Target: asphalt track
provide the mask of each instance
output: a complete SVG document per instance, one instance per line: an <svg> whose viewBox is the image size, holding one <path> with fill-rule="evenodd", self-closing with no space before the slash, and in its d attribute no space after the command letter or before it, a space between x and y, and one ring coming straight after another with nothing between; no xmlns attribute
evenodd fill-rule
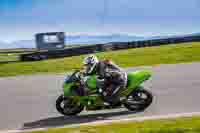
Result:
<svg viewBox="0 0 200 133"><path fill-rule="evenodd" d="M200 112L200 108L199 104L200 98L200 63L191 63L187 64L162 65L151 67L147 67L131 68L126 71L132 71L138 69L148 69L153 70L153 75L152 79L146 82L144 86L152 91L155 97L152 105L145 111L140 113L136 113L130 112L125 109L106 110L100 111L83 112L79 116L73 117L64 117L58 114L55 108L55 101L58 96L62 91L62 82L65 74L55 75L46 75L24 76L12 77L4 78L0 78L0 87L1 91L0 96L0 130L15 129L23 129L42 128L59 126L83 123L90 122L94 122L100 120L117 120L129 118L133 118L141 116L164 115L175 113Z"/></svg>

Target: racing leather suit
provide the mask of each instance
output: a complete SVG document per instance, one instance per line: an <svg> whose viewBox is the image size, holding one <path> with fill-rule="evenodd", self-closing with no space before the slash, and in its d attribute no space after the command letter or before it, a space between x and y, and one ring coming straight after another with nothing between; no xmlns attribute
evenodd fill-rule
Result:
<svg viewBox="0 0 200 133"><path fill-rule="evenodd" d="M127 76L126 72L119 67L111 61L109 60L105 60L101 61L98 61L100 62L96 65L96 69L97 81L97 86L99 81L100 85L100 86L97 87L101 87L99 88L103 89L103 95L106 101L111 102L117 98L118 93L121 89L126 87L127 83ZM102 81L104 82L102 87Z"/></svg>

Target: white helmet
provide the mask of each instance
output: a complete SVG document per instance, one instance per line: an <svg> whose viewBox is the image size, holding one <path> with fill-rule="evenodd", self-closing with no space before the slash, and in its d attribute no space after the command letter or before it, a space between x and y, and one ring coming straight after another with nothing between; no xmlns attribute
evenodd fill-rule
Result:
<svg viewBox="0 0 200 133"><path fill-rule="evenodd" d="M84 66L86 66L86 73L88 73L88 74L92 73L97 63L99 62L98 58L94 55L90 55L86 57L83 62Z"/></svg>

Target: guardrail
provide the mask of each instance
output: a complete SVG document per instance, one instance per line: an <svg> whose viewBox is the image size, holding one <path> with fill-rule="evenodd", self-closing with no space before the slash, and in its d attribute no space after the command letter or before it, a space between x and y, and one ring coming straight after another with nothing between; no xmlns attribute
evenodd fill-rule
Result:
<svg viewBox="0 0 200 133"><path fill-rule="evenodd" d="M89 54L98 52L109 51L124 49L134 48L147 47L157 46L164 45L176 44L186 42L200 42L200 35L192 35L194 36L175 37L160 39L144 40L140 41L124 42L114 42L103 44L98 44L86 46L77 47L73 48L69 48L61 50L47 51L42 51L24 54L21 55L20 59L23 61L33 61L45 59L56 58L68 57L72 56L76 56L84 54Z"/></svg>

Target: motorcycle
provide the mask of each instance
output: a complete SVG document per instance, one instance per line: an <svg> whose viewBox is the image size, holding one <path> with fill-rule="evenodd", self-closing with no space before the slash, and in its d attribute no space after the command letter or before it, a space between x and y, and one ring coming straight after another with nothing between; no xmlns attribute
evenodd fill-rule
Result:
<svg viewBox="0 0 200 133"><path fill-rule="evenodd" d="M127 73L127 87L123 88L120 90L118 95L119 101L117 105L118 106L114 105L105 104L105 102L99 92L99 88L97 88L97 79L96 75L86 76L83 75L81 71L77 70L72 73L66 75L63 86L63 94L58 97L56 101L56 107L57 111L63 115L67 115L69 116L78 114L85 109L88 110L95 110L110 109L124 107L131 111L137 112L144 111L151 104L153 100L153 96L151 92L143 87L142 88L142 83L143 83L151 77L151 71L145 70L143 70Z"/></svg>

